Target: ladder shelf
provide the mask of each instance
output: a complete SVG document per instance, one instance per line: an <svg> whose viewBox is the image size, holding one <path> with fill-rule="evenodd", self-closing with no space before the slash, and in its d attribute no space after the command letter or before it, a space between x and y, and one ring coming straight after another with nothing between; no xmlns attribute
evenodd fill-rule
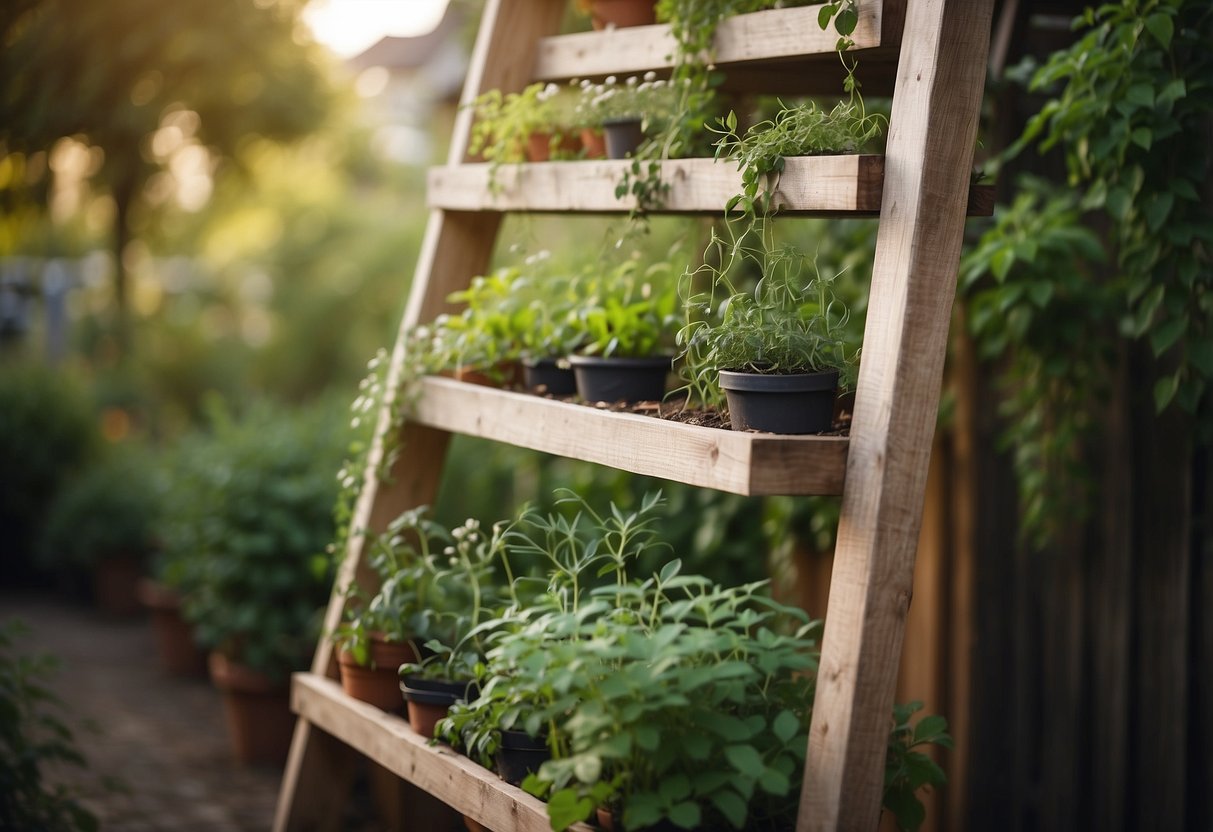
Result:
<svg viewBox="0 0 1213 832"><path fill-rule="evenodd" d="M428 206L453 211L488 211L622 213L632 209L635 198L619 199L614 191L630 161L588 160L500 165L495 170L487 163L463 164L431 168L428 179ZM880 211L884 180L885 156L869 154L789 157L777 182L773 205L781 215L877 216ZM741 175L734 164L709 158L669 160L662 164L662 182L669 186L653 213L719 214L728 200L742 190ZM971 185L967 209L969 216L989 216L993 209L993 187L983 185Z"/></svg>
<svg viewBox="0 0 1213 832"><path fill-rule="evenodd" d="M434 502L449 436L456 432L740 494L842 494L842 506L796 830L875 829L879 818L888 721L904 632L965 216L990 214L992 192L969 183L994 0L859 0L860 20L854 35L866 94L894 94L885 154L791 158L777 188L784 214L879 217L860 371L849 436L782 437L700 427L431 377L425 377L389 480L374 477L385 457L391 404L381 412L350 537L324 621L330 630L340 623L350 583L369 574L363 543L402 511ZM557 35L569 0L487 0L446 165L429 172L430 220L387 379L389 391L401 383L409 332L448 309L447 297L487 271L505 211L616 213L630 209L613 195L625 163L598 161L501 166L491 189L489 165L468 163L473 101L492 88L515 93L531 82L670 71L673 48L665 26L571 35ZM413 785L409 830L436 830L433 797L496 832L541 832L548 828L545 805L447 748L428 744L397 717L348 698L337 685L332 643L320 642L310 672L294 676L291 699L299 717L275 816L277 831L337 828L353 753L365 755ZM757 12L724 20L717 31L715 63L727 76L725 89L774 93L837 90L841 67L834 49L836 37L818 27L819 6ZM719 211L740 188L740 175L730 164L689 158L664 165L667 212L697 214Z"/></svg>
<svg viewBox="0 0 1213 832"><path fill-rule="evenodd" d="M786 436L701 427L633 413L618 413L529 394L507 391L439 377L427 377L421 382L422 390L413 419L419 424L653 476L744 495L825 495L842 493L848 441L844 436Z"/></svg>

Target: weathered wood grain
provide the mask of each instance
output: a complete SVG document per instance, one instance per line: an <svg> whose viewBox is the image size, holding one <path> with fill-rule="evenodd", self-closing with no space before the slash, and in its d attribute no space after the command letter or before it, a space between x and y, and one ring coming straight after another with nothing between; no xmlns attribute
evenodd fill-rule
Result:
<svg viewBox="0 0 1213 832"><path fill-rule="evenodd" d="M780 436L700 427L629 413L620 413L441 378L426 378L414 418L419 423L580 460L743 495L774 494L841 494L848 439L836 436Z"/></svg>
<svg viewBox="0 0 1213 832"><path fill-rule="evenodd" d="M334 737L405 780L496 832L551 832L545 803L500 779L497 775L442 744L434 744L414 731L404 719L347 696L336 682L313 674L299 673L292 679L292 708L303 720ZM589 826L578 824L571 828L578 832L590 832Z"/></svg>
<svg viewBox="0 0 1213 832"><path fill-rule="evenodd" d="M879 816L888 723L911 588L925 484L956 281L970 169L983 86L993 0L909 0L886 156L884 191L847 474L798 825L800 831L831 829L873 829Z"/></svg>

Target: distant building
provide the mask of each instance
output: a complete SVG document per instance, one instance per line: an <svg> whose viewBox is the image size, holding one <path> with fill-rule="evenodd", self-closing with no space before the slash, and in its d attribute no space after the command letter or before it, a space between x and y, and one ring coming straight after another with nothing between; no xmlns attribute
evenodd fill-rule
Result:
<svg viewBox="0 0 1213 832"><path fill-rule="evenodd" d="M375 134L376 145L388 157L404 163L424 165L433 161L435 130L439 126L445 131L437 136L442 139L449 130L450 118L457 106L468 63L468 54L462 39L462 17L452 4L436 28L427 34L413 37L384 37L365 51L347 60L346 64L357 76L357 89L367 102L379 127Z"/></svg>

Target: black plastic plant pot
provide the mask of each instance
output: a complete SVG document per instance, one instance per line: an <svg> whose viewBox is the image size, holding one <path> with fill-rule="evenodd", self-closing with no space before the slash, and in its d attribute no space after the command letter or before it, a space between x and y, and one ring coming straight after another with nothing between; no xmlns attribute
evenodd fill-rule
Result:
<svg viewBox="0 0 1213 832"><path fill-rule="evenodd" d="M826 432L832 427L835 401L839 374L837 370L795 374L769 374L747 373L721 370L719 374L720 385L726 394L732 428L736 430L754 430L785 434L808 434Z"/></svg>
<svg viewBox="0 0 1213 832"><path fill-rule="evenodd" d="M617 402L660 401L664 396L667 376L671 370L672 360L669 356L630 358L587 356L571 356L569 360L575 373L578 393L586 402Z"/></svg>
<svg viewBox="0 0 1213 832"><path fill-rule="evenodd" d="M603 127L607 156L611 159L625 159L639 147L644 138L641 119L635 118L621 118L619 119L610 119L604 122Z"/></svg>
<svg viewBox="0 0 1213 832"><path fill-rule="evenodd" d="M478 695L474 685L468 681L454 681L446 679L430 679L414 675L402 677L401 686L402 692L410 692L422 694L442 694L446 696L453 696L452 702L458 699L465 699L469 701Z"/></svg>
<svg viewBox="0 0 1213 832"><path fill-rule="evenodd" d="M565 362L550 358L534 360L524 360L523 365L524 383L527 390L534 393L558 396L573 395L576 391L576 380L572 368Z"/></svg>
<svg viewBox="0 0 1213 832"><path fill-rule="evenodd" d="M501 745L495 756L496 769L499 776L512 785L518 786L529 774L537 772L540 766L552 756L544 738L535 738L521 731L508 730L502 732Z"/></svg>

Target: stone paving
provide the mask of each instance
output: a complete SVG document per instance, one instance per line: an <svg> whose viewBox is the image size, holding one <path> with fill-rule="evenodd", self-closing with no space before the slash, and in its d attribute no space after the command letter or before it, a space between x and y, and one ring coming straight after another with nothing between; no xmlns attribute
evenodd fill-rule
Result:
<svg viewBox="0 0 1213 832"><path fill-rule="evenodd" d="M0 620L23 619L31 631L21 641L21 649L57 656L62 666L50 684L68 705L78 746L89 762L88 771L60 770L53 774L76 788L86 806L98 816L103 832L169 832L207 830L238 832L270 830L281 776L280 769L239 765L231 757L220 697L205 679L181 679L168 676L158 668L150 626L143 618L119 621L105 618L95 611L45 599L0 596ZM124 787L119 791L103 788L102 779L115 777Z"/></svg>

